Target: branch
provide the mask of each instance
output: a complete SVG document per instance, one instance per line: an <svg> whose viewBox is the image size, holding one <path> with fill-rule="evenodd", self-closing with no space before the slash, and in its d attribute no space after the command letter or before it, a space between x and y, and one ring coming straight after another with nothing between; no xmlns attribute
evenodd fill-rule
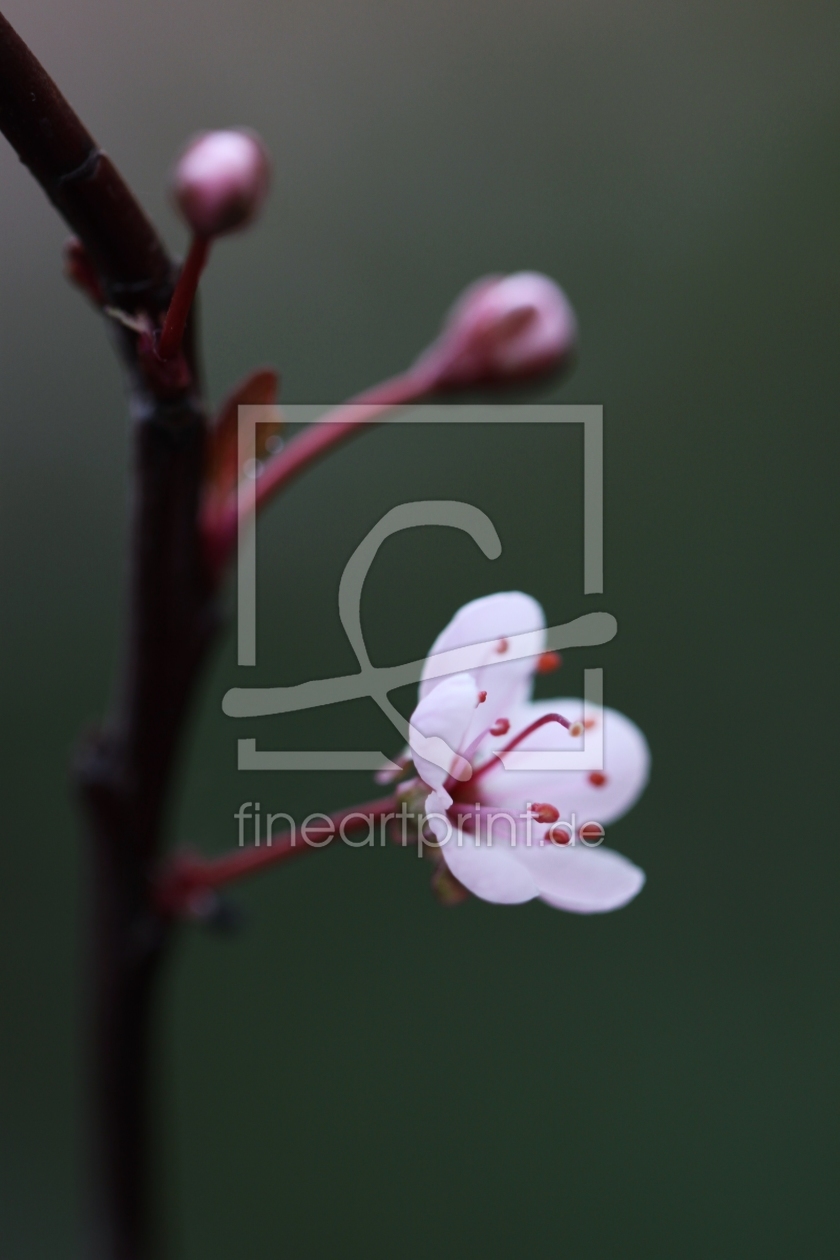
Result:
<svg viewBox="0 0 840 1260"><path fill-rule="evenodd" d="M128 628L115 713L82 748L75 774L88 822L90 875L87 987L95 1254L105 1260L148 1260L156 1248L150 1142L152 1019L157 978L167 938L166 923L151 899L152 873L162 845L165 806L190 702L217 625L214 589L198 527L208 428L191 369L191 344L167 374L143 355L143 338L125 327L117 335L130 390L133 449ZM170 300L172 268L162 244L130 190L28 48L0 14L0 128L80 240L111 305L158 320Z"/></svg>
<svg viewBox="0 0 840 1260"><path fill-rule="evenodd" d="M112 162L101 150L34 55L0 13L0 128L66 222L77 234L100 273L110 300L130 312L145 308L154 314L167 307L172 267L158 235Z"/></svg>

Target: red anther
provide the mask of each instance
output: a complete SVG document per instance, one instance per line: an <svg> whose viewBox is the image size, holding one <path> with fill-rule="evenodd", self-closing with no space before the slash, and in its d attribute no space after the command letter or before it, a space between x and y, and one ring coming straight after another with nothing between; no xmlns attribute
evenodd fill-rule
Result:
<svg viewBox="0 0 840 1260"><path fill-rule="evenodd" d="M585 730L593 729L598 724L594 718L587 718L589 719L584 719L582 725Z"/></svg>
<svg viewBox="0 0 840 1260"><path fill-rule="evenodd" d="M571 825L567 823L559 823L551 828L547 833L547 837L552 843L563 846L568 845L572 839L572 832Z"/></svg>
<svg viewBox="0 0 840 1260"><path fill-rule="evenodd" d="M579 832L581 840L591 845L598 843L605 837L605 831L602 825L596 822L587 822L580 827Z"/></svg>
<svg viewBox="0 0 840 1260"><path fill-rule="evenodd" d="M603 773L599 771L593 771L588 775L588 780L591 785L595 787L603 787L607 782L607 776Z"/></svg>
<svg viewBox="0 0 840 1260"><path fill-rule="evenodd" d="M543 674L554 672L562 666L562 657L560 653L553 651L545 651L538 659L536 673Z"/></svg>
<svg viewBox="0 0 840 1260"><path fill-rule="evenodd" d="M487 699L487 690L481 690L478 695L478 704L484 703Z"/></svg>
<svg viewBox="0 0 840 1260"><path fill-rule="evenodd" d="M507 638L501 638L496 646L495 651L501 655L505 654L509 648L509 643Z"/></svg>
<svg viewBox="0 0 840 1260"><path fill-rule="evenodd" d="M569 732L571 736L577 738L583 733L584 727L581 722L575 722L569 726Z"/></svg>
<svg viewBox="0 0 840 1260"><path fill-rule="evenodd" d="M529 812L536 822L544 824L556 823L560 816L560 811L553 805L549 803L535 803L530 806Z"/></svg>
<svg viewBox="0 0 840 1260"><path fill-rule="evenodd" d="M499 718L489 730L490 735L497 737L507 734L510 728L510 721L505 718Z"/></svg>

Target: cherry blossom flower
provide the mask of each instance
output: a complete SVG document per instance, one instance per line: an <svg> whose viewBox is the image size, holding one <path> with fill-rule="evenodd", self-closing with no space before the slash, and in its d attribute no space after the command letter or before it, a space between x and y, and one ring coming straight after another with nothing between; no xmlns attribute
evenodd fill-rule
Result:
<svg viewBox="0 0 840 1260"><path fill-rule="evenodd" d="M545 621L540 605L528 596L514 591L478 599L462 607L431 648L421 683L419 702L411 718L411 751L419 779L408 790L428 791L425 801L426 826L435 836L448 871L468 890L486 901L513 904L539 897L552 906L581 913L613 910L629 902L642 889L645 874L624 856L599 845L603 826L624 814L643 791L649 772L649 750L643 734L626 716L606 707L587 712L586 727L603 724L604 769L599 771L506 769L496 754L517 749L545 752L582 750L585 736L583 703L580 699L531 700L532 678L543 663ZM444 677L435 676L435 655L477 644L477 664L466 671ZM506 659L510 638L528 634L534 656ZM440 740L450 751L448 758L439 756Z"/></svg>

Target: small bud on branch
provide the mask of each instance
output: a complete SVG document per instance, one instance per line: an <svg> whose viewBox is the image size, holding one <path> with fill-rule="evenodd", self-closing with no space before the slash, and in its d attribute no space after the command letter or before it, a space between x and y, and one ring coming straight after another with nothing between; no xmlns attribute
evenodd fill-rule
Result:
<svg viewBox="0 0 840 1260"><path fill-rule="evenodd" d="M577 342L577 320L568 299L556 283L540 273L521 272L504 277L490 276L477 281L466 290L451 309L439 338L421 357L418 364L436 367L437 389L473 388L519 382L561 370L572 362Z"/></svg>
<svg viewBox="0 0 840 1260"><path fill-rule="evenodd" d="M194 234L190 249L178 279L157 345L157 354L163 362L174 358L179 352L187 322L213 238L245 227L257 216L267 195L270 182L270 163L267 150L255 133L242 130L206 132L193 139L176 162L172 179L173 196L182 215Z"/></svg>
<svg viewBox="0 0 840 1260"><path fill-rule="evenodd" d="M205 523L206 546L214 569L219 574L232 550L240 507L246 518L263 506L301 472L350 437L388 419L396 408L422 401L449 389L484 386L496 387L562 370L573 362L577 333L577 319L561 288L541 274L521 272L507 277L487 277L472 284L454 305L437 340L405 372L364 392L291 440L284 450L268 461L241 505L233 502Z"/></svg>
<svg viewBox="0 0 840 1260"><path fill-rule="evenodd" d="M211 238L241 229L256 218L266 198L270 183L270 162L267 150L256 133L245 130L225 130L204 133L192 139L176 162L172 179L173 197L182 216L196 236Z"/></svg>

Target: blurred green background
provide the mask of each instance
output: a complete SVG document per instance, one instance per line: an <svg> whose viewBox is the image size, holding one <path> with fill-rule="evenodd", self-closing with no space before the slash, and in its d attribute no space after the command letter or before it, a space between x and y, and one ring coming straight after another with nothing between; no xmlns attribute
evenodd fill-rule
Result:
<svg viewBox="0 0 840 1260"><path fill-rule="evenodd" d="M604 664L607 700L642 726L654 751L648 793L608 839L647 869L648 885L633 906L611 916L578 919L541 906L439 908L428 891L428 867L400 850L328 850L237 892L247 927L231 940L186 932L167 979L160 1043L168 1212L174 1256L197 1257L640 1257L826 1257L838 1254L838 896L836 659L838 172L840 10L830 2L622 3L618 1L152 0L131 7L94 0L8 0L3 6L180 251L185 236L166 204L165 177L173 153L196 128L247 123L263 133L276 159L276 190L260 226L218 248L202 294L207 370L214 400L257 362L282 367L287 401L331 403L405 365L433 334L451 298L477 274L531 267L564 284L582 321L581 367L551 398L606 406L606 581L604 597L581 596L580 437L573 431L386 430L366 437L299 482L268 518L260 540L260 667L240 672L228 639L207 682L173 822L173 838L217 850L236 842L233 812L244 799L298 814L369 797L365 775L239 775L234 740L247 733L267 747L396 747L372 703L240 726L222 717L219 698L231 684L298 681L354 668L335 609L338 577L357 541L390 505L418 497L462 497L491 513L505 548L492 564L463 536L437 529L389 540L368 579L362 617L373 661L384 665L420 656L462 601L513 586L538 596L553 621L605 607L620 620L613 645L568 655L559 689L577 691L584 664ZM0 849L0 1255L75 1258L82 1250L83 1127L78 974L82 897L77 824L67 795L67 750L107 702L121 617L126 429L119 375L96 317L60 277L61 224L12 154L0 145L0 277L3 839Z"/></svg>

